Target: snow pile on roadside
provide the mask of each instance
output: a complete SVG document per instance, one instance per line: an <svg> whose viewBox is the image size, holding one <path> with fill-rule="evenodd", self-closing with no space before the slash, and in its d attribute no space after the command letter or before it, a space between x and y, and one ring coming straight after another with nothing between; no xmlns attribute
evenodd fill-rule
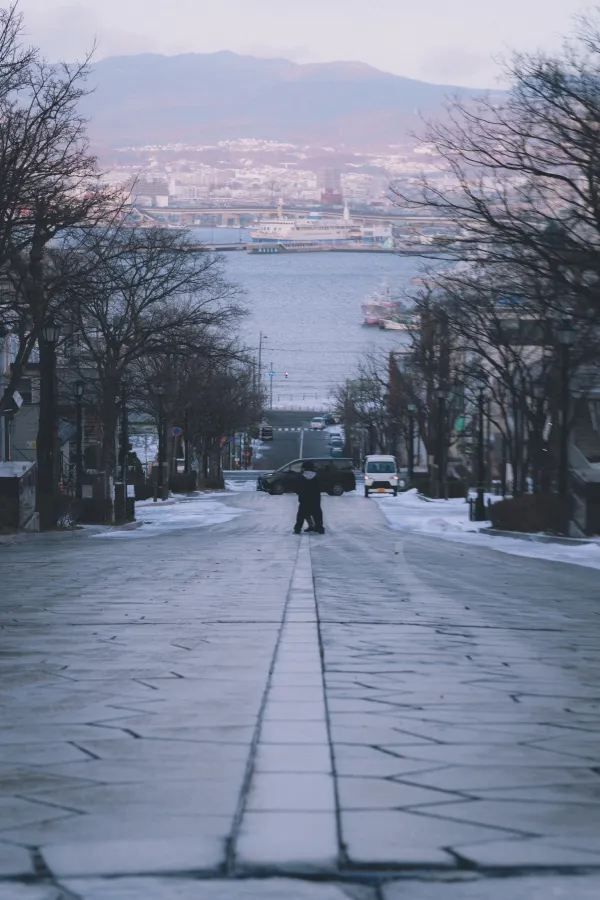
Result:
<svg viewBox="0 0 600 900"><path fill-rule="evenodd" d="M136 520L142 527L105 531L92 536L100 538L124 538L129 539L163 535L167 532L222 524L231 520L242 514L243 510L231 507L219 500L215 493L196 493L189 495L172 497L165 501L155 503L151 500L136 502Z"/></svg>
<svg viewBox="0 0 600 900"><path fill-rule="evenodd" d="M429 534L433 533L462 532L477 532L483 527L487 527L489 523L470 522L468 516L469 507L464 499L440 500L429 500L422 497L415 488L395 496L389 495L376 495L372 498L377 500L392 527L399 530L417 531Z"/></svg>
<svg viewBox="0 0 600 900"><path fill-rule="evenodd" d="M225 483L226 490L233 492L247 492L249 491L256 492L257 489L256 484L256 477L245 479L236 479L226 480Z"/></svg>
<svg viewBox="0 0 600 900"><path fill-rule="evenodd" d="M378 502L391 527L396 530L421 533L460 543L465 543L520 556L570 563L600 569L600 542L592 540L588 543L562 543L536 541L499 535L490 535L481 530L489 527L489 522L469 522L469 506L463 499L441 500L428 500L421 497L414 488L395 497L387 495L373 498Z"/></svg>

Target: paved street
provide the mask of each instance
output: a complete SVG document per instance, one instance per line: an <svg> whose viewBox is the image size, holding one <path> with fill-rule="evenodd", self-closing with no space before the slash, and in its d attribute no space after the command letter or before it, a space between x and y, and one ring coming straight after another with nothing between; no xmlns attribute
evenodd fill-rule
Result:
<svg viewBox="0 0 600 900"><path fill-rule="evenodd" d="M292 535L295 500L248 491L222 497L239 515L223 524L169 531L35 535L0 544L1 635L0 650L0 900L453 900L597 900L600 893L600 593L597 570L518 557L388 529L377 503L359 496L324 497L326 535Z"/></svg>

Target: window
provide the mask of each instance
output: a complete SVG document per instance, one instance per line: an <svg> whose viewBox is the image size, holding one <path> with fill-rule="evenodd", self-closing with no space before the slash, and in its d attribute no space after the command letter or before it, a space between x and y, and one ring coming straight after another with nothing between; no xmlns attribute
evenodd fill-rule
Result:
<svg viewBox="0 0 600 900"><path fill-rule="evenodd" d="M379 461L377 462L368 462L367 465L366 470L369 474L373 473L377 474L388 473L396 473L396 467L394 461Z"/></svg>

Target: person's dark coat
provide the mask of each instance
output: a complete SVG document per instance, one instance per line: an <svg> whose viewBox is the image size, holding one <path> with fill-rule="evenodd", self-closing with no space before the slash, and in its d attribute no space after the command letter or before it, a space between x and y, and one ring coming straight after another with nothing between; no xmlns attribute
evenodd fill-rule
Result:
<svg viewBox="0 0 600 900"><path fill-rule="evenodd" d="M321 505L321 495L322 487L321 480L315 471L312 462L308 461L303 465L303 470L298 483L297 490L299 501L294 531L299 534L305 520L309 526L309 530L315 530L323 534L323 523Z"/></svg>
<svg viewBox="0 0 600 900"><path fill-rule="evenodd" d="M297 491L299 499L299 503L308 510L313 509L320 505L320 500L322 489L321 479L317 473L312 470L305 470L300 477Z"/></svg>

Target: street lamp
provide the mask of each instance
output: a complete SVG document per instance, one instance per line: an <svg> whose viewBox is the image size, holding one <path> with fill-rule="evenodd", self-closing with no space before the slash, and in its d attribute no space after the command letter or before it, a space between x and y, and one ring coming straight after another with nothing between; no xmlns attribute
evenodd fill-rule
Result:
<svg viewBox="0 0 600 900"><path fill-rule="evenodd" d="M572 316L565 316L561 321L556 333L560 350L560 431L558 485L558 493L562 500L566 502L568 494L569 456L570 379L570 350L575 338ZM568 517L566 509L564 514Z"/></svg>
<svg viewBox="0 0 600 900"><path fill-rule="evenodd" d="M77 500L81 502L82 496L83 454L83 426L82 403L85 385L83 381L79 380L75 382L74 389L76 404L76 448L75 471L75 495Z"/></svg>
<svg viewBox="0 0 600 900"><path fill-rule="evenodd" d="M538 381L532 386L532 395L535 401L534 416L535 429L534 454L534 491L540 491L544 492L546 488L546 445L544 415L544 401L546 397L546 390L544 384Z"/></svg>
<svg viewBox="0 0 600 900"><path fill-rule="evenodd" d="M446 448L445 444L446 434L446 402L447 396L446 391L438 388L437 395L437 455L438 497L446 499Z"/></svg>
<svg viewBox="0 0 600 900"><path fill-rule="evenodd" d="M412 403L407 404L408 418L408 426L409 430L408 439L408 477L409 485L411 488L414 476L414 426L415 422L414 419L416 411L416 405Z"/></svg>
<svg viewBox="0 0 600 900"><path fill-rule="evenodd" d="M484 433L484 413L485 409L484 390L480 388L478 396L478 430L477 453L477 494L475 502L475 515L474 517L476 521L484 521L485 517L485 503L484 498L485 472Z"/></svg>
<svg viewBox="0 0 600 900"><path fill-rule="evenodd" d="M165 471L166 443L164 413L164 401L166 394L164 387L160 386L155 389L155 395L158 401L158 475L153 499L155 503L160 495L161 500L166 500L165 491Z"/></svg>
<svg viewBox="0 0 600 900"><path fill-rule="evenodd" d="M56 323L49 321L41 328L41 336L44 341L54 346L58 341L60 337L60 327Z"/></svg>
<svg viewBox="0 0 600 900"><path fill-rule="evenodd" d="M58 441L57 436L56 345L60 336L60 328L49 319L40 330L39 347L40 400L37 445L37 457L38 475L37 484L38 492L37 503L41 529L52 528L55 523L56 510Z"/></svg>

